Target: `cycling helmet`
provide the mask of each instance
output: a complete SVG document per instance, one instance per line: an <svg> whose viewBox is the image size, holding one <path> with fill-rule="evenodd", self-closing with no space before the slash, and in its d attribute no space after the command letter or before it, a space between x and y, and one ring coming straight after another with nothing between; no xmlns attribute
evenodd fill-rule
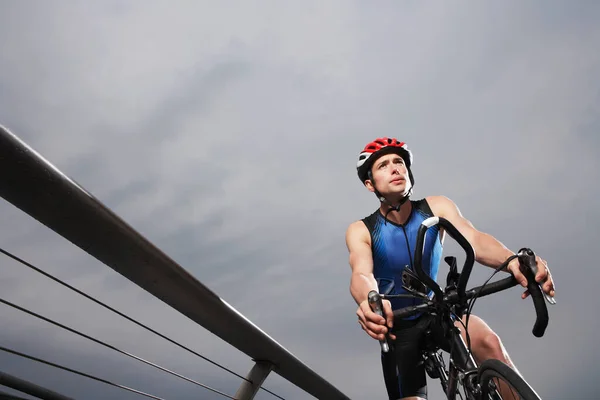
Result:
<svg viewBox="0 0 600 400"><path fill-rule="evenodd" d="M381 156L392 153L396 153L402 157L408 170L411 184L414 184L411 168L413 161L413 156L411 151L409 151L405 142L401 142L394 138L382 137L383 138L378 138L366 145L359 155L356 167L359 178L363 184L369 178L370 180L371 168L375 160Z"/></svg>

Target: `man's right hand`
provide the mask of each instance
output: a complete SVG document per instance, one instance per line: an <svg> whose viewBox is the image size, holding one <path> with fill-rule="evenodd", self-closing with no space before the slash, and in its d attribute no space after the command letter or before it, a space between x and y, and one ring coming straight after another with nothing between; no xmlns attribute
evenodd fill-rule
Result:
<svg viewBox="0 0 600 400"><path fill-rule="evenodd" d="M384 311L385 319L372 311L367 300L361 302L356 312L359 323L364 331L375 340L385 340L385 334L389 331L388 327L393 328L393 313L390 301L384 299L382 302ZM390 333L389 337L393 340L397 339L394 335ZM387 320L387 327L386 324L386 318Z"/></svg>

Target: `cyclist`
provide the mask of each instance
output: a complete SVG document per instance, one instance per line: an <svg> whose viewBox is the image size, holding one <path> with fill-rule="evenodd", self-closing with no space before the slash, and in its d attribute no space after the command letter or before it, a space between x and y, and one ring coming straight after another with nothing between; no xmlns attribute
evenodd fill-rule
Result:
<svg viewBox="0 0 600 400"><path fill-rule="evenodd" d="M380 206L372 214L350 224L346 232L346 242L349 253L349 262L352 269L350 291L358 306L356 313L361 326L371 338L382 340L387 332L390 336L392 351L381 354L383 374L389 399L427 399L426 373L423 365L419 364L419 341L426 329L431 326L432 318L423 314L397 321L394 325L392 310L413 304L417 299L401 299L383 300L385 319L374 313L368 305L367 296L372 289L393 294L403 293L401 274L405 266L412 267L417 231L422 221L431 216L443 217L450 221L473 246L477 262L489 267L497 267L514 253L492 236L478 230L463 216L456 205L446 196L430 196L417 200L410 200L414 183L412 171L413 156L405 143L393 138L382 137L368 143L359 155L357 166L357 173L362 183L379 198ZM488 358L496 358L516 369L498 336L482 319L471 314L468 327L474 359L479 363ZM422 266L432 279L436 281L445 233L436 225L427 231ZM538 270L535 281L542 283L542 289L552 297L555 293L554 283L545 261L536 255ZM526 288L528 282L519 269L518 259L514 259L507 267L521 285ZM526 289L521 297L525 299L529 294ZM457 325L465 337L462 326L457 320Z"/></svg>

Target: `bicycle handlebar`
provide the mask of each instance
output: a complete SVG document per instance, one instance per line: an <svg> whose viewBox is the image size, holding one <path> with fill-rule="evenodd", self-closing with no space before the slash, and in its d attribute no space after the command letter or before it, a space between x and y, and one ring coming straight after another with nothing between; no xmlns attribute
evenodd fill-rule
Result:
<svg viewBox="0 0 600 400"><path fill-rule="evenodd" d="M483 297L512 287L518 285L518 281L511 274L509 277L481 286L475 287L465 292L465 298L470 299L477 295L477 297ZM403 318L411 316L432 306L431 303L424 303L418 305L405 307L400 309L394 310L393 314L395 318ZM457 291L453 291L443 296L443 302L452 304L459 302L459 297Z"/></svg>
<svg viewBox="0 0 600 400"><path fill-rule="evenodd" d="M475 296L482 297L517 285L518 283L512 275L504 279L474 288L466 292L466 285L471 273L475 260L474 250L466 238L447 219L440 217L431 217L424 220L418 230L414 261L414 268L421 281L435 292L435 298L438 303L447 302L460 303ZM456 290L445 296L440 286L426 274L422 267L422 262L425 236L428 229L435 225L440 225L463 248L466 254L466 258ZM521 271L526 277L528 284L528 290L533 301L536 313L536 319L532 331L533 335L537 337L543 337L549 320L547 307L544 301L544 295L540 286L535 280L535 272L537 268L534 251L527 248L521 248L517 254L520 264ZM431 307L431 303L427 302L414 306L410 306L394 311L394 317L404 318Z"/></svg>

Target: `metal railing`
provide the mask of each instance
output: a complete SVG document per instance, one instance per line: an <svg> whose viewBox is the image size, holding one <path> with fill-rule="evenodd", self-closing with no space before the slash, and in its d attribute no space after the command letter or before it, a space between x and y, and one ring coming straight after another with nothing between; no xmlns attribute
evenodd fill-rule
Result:
<svg viewBox="0 0 600 400"><path fill-rule="evenodd" d="M349 398L241 314L145 238L76 182L68 177L7 129L0 125L0 196L142 288L250 357L256 363L234 397L241 400L252 399L269 373L274 372L314 397L321 399L347 399Z"/></svg>
<svg viewBox="0 0 600 400"><path fill-rule="evenodd" d="M33 383L5 373L0 372L0 385L5 386L29 395L49 400L74 400L71 398L67 397L43 387L40 386ZM0 398L10 398L8 394L0 393ZM11 397L16 399L18 397Z"/></svg>

